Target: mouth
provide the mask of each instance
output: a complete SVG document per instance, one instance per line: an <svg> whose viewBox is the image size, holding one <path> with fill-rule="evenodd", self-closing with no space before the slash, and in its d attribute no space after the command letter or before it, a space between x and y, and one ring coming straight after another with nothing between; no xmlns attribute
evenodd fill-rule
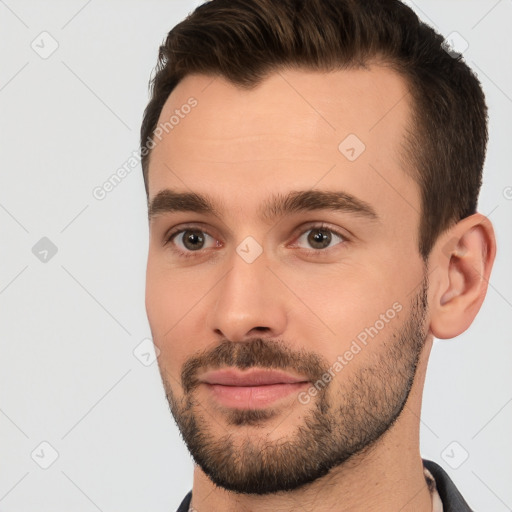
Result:
<svg viewBox="0 0 512 512"><path fill-rule="evenodd" d="M303 376L295 375L281 371L257 369L252 369L245 371L229 368L231 369L216 370L207 372L199 378L200 383L204 384L212 398L220 404L228 408L249 409L261 409L300 391L304 387L310 385L310 381Z"/></svg>

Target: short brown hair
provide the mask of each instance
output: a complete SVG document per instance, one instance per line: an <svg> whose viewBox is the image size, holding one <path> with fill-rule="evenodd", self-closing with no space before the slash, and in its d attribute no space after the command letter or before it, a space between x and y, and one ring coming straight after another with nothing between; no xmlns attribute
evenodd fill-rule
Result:
<svg viewBox="0 0 512 512"><path fill-rule="evenodd" d="M403 158L421 189L421 217L419 231L419 252L426 261L438 236L451 225L476 212L487 142L487 108L483 91L477 78L461 57L445 50L444 38L433 29L421 21L409 7L396 0L210 0L200 6L183 21L173 28L160 48L156 72L151 82L151 98L145 110L141 130L141 158L146 192L148 196L148 171L150 152L146 145L153 135L162 109L171 92L186 75L194 73L222 76L238 86L250 89L256 86L272 72L288 67L320 71L361 67L372 61L382 62L396 70L406 81L412 97L413 122L403 142Z"/></svg>

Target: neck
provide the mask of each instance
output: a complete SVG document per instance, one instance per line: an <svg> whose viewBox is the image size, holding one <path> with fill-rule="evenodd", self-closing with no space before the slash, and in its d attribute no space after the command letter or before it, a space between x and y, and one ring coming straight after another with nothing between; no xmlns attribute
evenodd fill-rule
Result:
<svg viewBox="0 0 512 512"><path fill-rule="evenodd" d="M421 397L426 370L426 365L431 346L432 340L427 340L410 395L400 416L393 426L372 446L332 470L325 476L312 483L294 491L261 496L257 495L240 495L215 486L198 466L195 466L192 502L193 509L198 512L262 512L270 510L278 512L292 512L300 503L300 509L318 512L397 512L432 512L432 500L423 471L423 465L419 450L419 423L421 408Z"/></svg>

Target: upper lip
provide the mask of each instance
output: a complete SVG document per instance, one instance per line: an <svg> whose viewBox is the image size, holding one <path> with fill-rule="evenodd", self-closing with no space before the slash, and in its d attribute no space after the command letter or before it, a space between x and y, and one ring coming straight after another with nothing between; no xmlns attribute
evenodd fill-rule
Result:
<svg viewBox="0 0 512 512"><path fill-rule="evenodd" d="M309 379L282 371L258 369L252 369L244 371L230 368L226 369L207 371L199 379L199 381L208 384L213 384L229 386L254 386L278 384L287 384L304 382L308 382Z"/></svg>

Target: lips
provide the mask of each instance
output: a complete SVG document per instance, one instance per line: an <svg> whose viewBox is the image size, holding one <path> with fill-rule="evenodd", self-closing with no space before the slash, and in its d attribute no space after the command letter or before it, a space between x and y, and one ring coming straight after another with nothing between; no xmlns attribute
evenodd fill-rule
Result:
<svg viewBox="0 0 512 512"><path fill-rule="evenodd" d="M309 380L304 377L281 371L257 369L242 371L235 369L225 369L206 372L199 380L207 388L211 398L224 407L242 409L259 409L264 408L299 391L309 384Z"/></svg>
<svg viewBox="0 0 512 512"><path fill-rule="evenodd" d="M245 371L241 371L233 369L226 369L207 372L199 380L207 384L230 386L244 387L263 386L281 384L293 384L310 381L306 378L301 376L295 376L285 372L280 371L256 369Z"/></svg>

